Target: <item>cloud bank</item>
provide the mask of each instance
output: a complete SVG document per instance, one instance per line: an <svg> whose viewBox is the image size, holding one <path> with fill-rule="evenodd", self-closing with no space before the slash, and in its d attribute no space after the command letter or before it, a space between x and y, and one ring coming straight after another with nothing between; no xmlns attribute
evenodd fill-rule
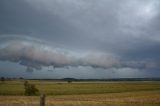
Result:
<svg viewBox="0 0 160 106"><path fill-rule="evenodd" d="M68 50L57 48L52 47L44 43L42 43L42 41L31 38L14 36L4 37L5 36L1 37L2 42L0 48L0 60L3 61L7 61L19 63L19 64L27 67L27 71L40 70L42 69L42 67L52 66L56 68L64 68L70 66L74 67L81 66L89 66L93 68L102 68L106 69L113 68L123 68L125 67L143 69L150 68L154 68L158 67L159 63L151 61L125 61L120 59L120 57L109 53L91 52L74 52L70 50Z"/></svg>
<svg viewBox="0 0 160 106"><path fill-rule="evenodd" d="M51 47L38 41L39 40L36 41L30 38L31 39L28 39L16 37L16 39L13 39L14 37L7 39L7 37L1 37L1 41L3 38L3 43L1 43L0 50L0 59L1 61L5 61L16 62L27 67L27 70L31 70L34 69L39 70L44 66L62 67L71 66L88 66L100 68L108 68L119 65L118 64L118 59L116 59L113 55L109 54L93 52L91 53L82 53L84 54L77 53L67 50L56 48Z"/></svg>

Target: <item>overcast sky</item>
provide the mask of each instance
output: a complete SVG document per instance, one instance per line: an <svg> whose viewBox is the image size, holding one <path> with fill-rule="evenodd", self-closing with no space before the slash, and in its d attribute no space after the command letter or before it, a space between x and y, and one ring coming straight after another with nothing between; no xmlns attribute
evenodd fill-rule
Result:
<svg viewBox="0 0 160 106"><path fill-rule="evenodd" d="M149 77L160 77L160 0L0 0L0 76L11 77L38 78L62 78L66 77L81 78L126 78Z"/></svg>

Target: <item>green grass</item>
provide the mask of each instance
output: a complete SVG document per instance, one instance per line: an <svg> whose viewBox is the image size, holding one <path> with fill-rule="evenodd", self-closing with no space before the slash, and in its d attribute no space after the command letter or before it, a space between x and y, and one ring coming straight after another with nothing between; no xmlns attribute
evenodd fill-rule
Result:
<svg viewBox="0 0 160 106"><path fill-rule="evenodd" d="M40 93L44 93L47 95L70 95L95 94L114 93L128 92L147 91L160 91L160 81L128 81L110 82L76 82L70 83L59 81L60 82L50 81L46 81L30 80L29 83L35 84L38 89L39 89ZM24 87L23 85L24 81L16 80L18 81L5 81L4 83L0 82L0 95L24 95Z"/></svg>

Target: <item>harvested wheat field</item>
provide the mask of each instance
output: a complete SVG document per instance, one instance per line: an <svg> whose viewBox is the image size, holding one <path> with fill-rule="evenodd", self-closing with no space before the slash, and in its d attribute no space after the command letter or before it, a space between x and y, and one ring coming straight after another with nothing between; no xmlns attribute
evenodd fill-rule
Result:
<svg viewBox="0 0 160 106"><path fill-rule="evenodd" d="M46 106L159 106L160 104L160 92L158 91L142 91L140 92L136 92L118 93L98 94L77 95L57 96L47 96L46 99ZM0 106L39 106L39 97L37 96L0 96Z"/></svg>
<svg viewBox="0 0 160 106"><path fill-rule="evenodd" d="M56 81L35 81L29 80L30 83L34 83L39 90L39 94L38 92L35 96L25 96L24 94L24 90L23 81L7 81L3 83L0 84L0 106L39 106L40 95L40 91L46 94L45 102L46 106L160 106L160 82L158 81L112 81L106 82L108 81L100 82L75 82L69 83L62 81L54 82Z"/></svg>

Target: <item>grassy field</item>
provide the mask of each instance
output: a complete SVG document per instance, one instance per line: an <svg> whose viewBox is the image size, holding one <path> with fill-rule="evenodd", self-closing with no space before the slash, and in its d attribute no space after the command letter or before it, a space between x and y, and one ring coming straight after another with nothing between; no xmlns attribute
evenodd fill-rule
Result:
<svg viewBox="0 0 160 106"><path fill-rule="evenodd" d="M160 106L160 81L118 81L112 82L114 81L104 82L74 82L70 83L59 81L31 81L30 79L29 83L35 84L41 93L45 93L47 95L46 98L46 106L99 106L109 106L107 105L114 106ZM6 81L2 83L1 81L0 86L0 106L38 106L39 104L39 96L24 96L24 87L23 85L24 81Z"/></svg>

